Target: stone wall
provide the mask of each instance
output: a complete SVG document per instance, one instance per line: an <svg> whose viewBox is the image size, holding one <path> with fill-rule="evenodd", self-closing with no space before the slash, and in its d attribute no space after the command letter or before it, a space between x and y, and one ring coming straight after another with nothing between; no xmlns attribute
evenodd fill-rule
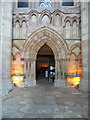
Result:
<svg viewBox="0 0 90 120"><path fill-rule="evenodd" d="M26 41L27 41L28 37L38 30L44 26L48 27L54 30L59 33L66 42L68 46L69 50L70 49L77 44L80 44L80 10L79 3L75 3L75 5L74 7L62 6L61 2L57 4L57 2L53 2L53 3L52 7L48 7L46 8L40 7L38 1L37 4L33 2L32 4L30 1L28 8L18 8L17 5L17 1L13 6L13 45L19 48L20 52L23 48L23 46ZM30 7L31 6L33 7Z"/></svg>
<svg viewBox="0 0 90 120"><path fill-rule="evenodd" d="M59 8L59 4L55 3L54 2L51 8L43 9L45 8L39 8L38 3L32 4L32 7L25 9L20 9L16 8L16 3L13 4L15 4L13 10L13 17L12 14L12 3L5 2L1 3L0 4L1 9L0 26L0 34L1 43L0 45L1 55L0 64L1 62L2 66L0 69L0 73L2 77L0 79L2 79L2 86L3 94L6 94L12 87L11 79L10 75L11 63L11 50L14 57L17 52L23 57L23 50L25 54L25 56L24 54L25 59L33 57L31 61L27 61L29 66L29 64L31 64L31 68L34 68L32 72L31 70L32 75L30 75L31 78L33 77L35 81L35 63L36 58L35 58L38 51L36 50L40 48L41 44L44 45L44 43L47 43L54 51L57 70L56 68L57 79L61 78L60 73L58 74L60 68L62 68L63 73L67 72L67 68L65 67L65 63L67 67L67 58L70 58L70 55L73 53L78 56L82 53L83 74L83 78L81 81L80 85L80 89L84 91L88 91L88 39L88 13L89 15L88 8L88 4L86 3L82 3L81 6L81 15L80 12L79 4L75 4L75 6L70 8L66 7L62 7L60 2L60 6ZM12 17L13 19L13 34L12 31ZM80 24L80 14L82 23ZM81 43L82 41L82 52L81 49ZM12 51L11 45L13 45L13 49ZM23 65L27 63L24 62L23 60ZM81 35L82 36L81 42L80 40ZM37 40L36 44L33 43ZM80 25L81 25L81 29L80 30ZM12 41L12 37L13 39L13 44ZM62 76L63 80L64 76ZM36 84L35 82L34 80L34 84ZM82 29L81 33L80 32ZM31 53L30 51L31 48ZM30 70L29 73L30 74Z"/></svg>
<svg viewBox="0 0 90 120"><path fill-rule="evenodd" d="M13 48L12 55L15 56L15 54L19 52L22 57L24 57L24 60L27 59L36 60L36 55L38 51L36 49L40 48L41 44L43 45L45 42L49 44L50 48L55 49L55 52L58 48L58 52L56 52L54 53L56 62L54 63L58 63L54 66L56 66L56 78L59 79L63 79L65 78L64 74L67 73L67 67L68 67L67 63L67 59L73 52L75 55L75 57L79 55L81 51L80 42L80 8L79 3L75 3L75 5L70 7L62 6L61 1L60 3L54 2L53 1L52 7L50 7L44 8L39 6L38 2L36 3L29 3L29 7L27 8L18 8L17 6L17 2L13 4ZM34 67L34 71L30 72L28 70L27 76L29 72L31 77L31 79L33 75L35 80L35 73L35 69ZM23 61L23 66L25 71L25 66L26 62L30 62L27 60L28 61ZM53 43L56 48L53 47L52 44ZM23 52L24 50L24 54L23 56ZM61 73L62 71L62 75L61 77ZM48 34L47 32L48 30ZM57 36L56 34L57 32ZM33 57L34 55L34 59ZM58 64L58 68L57 66ZM31 74L32 72L32 76Z"/></svg>
<svg viewBox="0 0 90 120"><path fill-rule="evenodd" d="M83 3L82 1L81 6L81 34L82 38L81 36L82 50L82 59L83 73L83 77L80 84L80 88L82 91L86 91L90 92L90 89L87 88L89 88L88 81L89 83L88 79L89 81L88 77L89 79L88 75L89 77L88 70L89 70L88 67L88 52L89 46L88 42L89 40L88 35L89 37L88 33L89 35L88 27L89 23L88 25L89 20L88 16L89 17L90 8L90 4L89 4L86 2Z"/></svg>
<svg viewBox="0 0 90 120"><path fill-rule="evenodd" d="M0 64L2 61L2 69L0 71L2 78L1 77L2 81L2 95L6 94L12 87L10 74L11 62L11 51L12 47L11 49L12 41L12 23L11 25L12 21L12 3L8 2L0 2L1 13L0 22L1 26L0 24L1 29L0 27L1 31L0 32L0 39L1 43L0 45L1 53L0 58L1 56L0 60Z"/></svg>
<svg viewBox="0 0 90 120"><path fill-rule="evenodd" d="M89 88L90 82L90 33L89 35L90 31L90 14L88 14L88 68L89 66L88 71L88 75L89 73L88 78L89 81L88 82L88 89L90 92L90 86ZM90 1L88 4L88 12L90 12Z"/></svg>
<svg viewBox="0 0 90 120"><path fill-rule="evenodd" d="M0 107L1 105L0 110L0 119L2 119L2 48L1 43L2 45L1 36L1 25L2 17L0 15L0 49L1 53L0 58L0 66L1 64L0 69ZM0 2L0 9L2 5L1 4ZM2 10L1 8L1 12L2 14Z"/></svg>

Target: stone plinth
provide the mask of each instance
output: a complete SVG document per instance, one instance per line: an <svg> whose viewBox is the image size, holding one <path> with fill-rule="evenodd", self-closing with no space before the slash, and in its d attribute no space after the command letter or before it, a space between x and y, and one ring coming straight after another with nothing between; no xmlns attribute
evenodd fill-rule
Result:
<svg viewBox="0 0 90 120"><path fill-rule="evenodd" d="M54 82L54 86L57 87L66 87L67 85L65 80L57 79L59 80L55 80Z"/></svg>
<svg viewBox="0 0 90 120"><path fill-rule="evenodd" d="M30 79L30 77L27 77L25 80L25 87L34 86L36 85L36 80Z"/></svg>

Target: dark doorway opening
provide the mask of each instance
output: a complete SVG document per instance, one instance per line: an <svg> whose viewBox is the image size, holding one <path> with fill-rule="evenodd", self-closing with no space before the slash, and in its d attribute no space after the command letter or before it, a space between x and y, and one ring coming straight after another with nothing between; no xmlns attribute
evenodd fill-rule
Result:
<svg viewBox="0 0 90 120"><path fill-rule="evenodd" d="M55 73L55 65L54 54L51 48L46 44L44 44L40 49L38 52L37 56L36 65L36 77L37 83L39 81L43 82L47 81L50 82L54 82L55 76L55 74L53 78L50 77L51 72Z"/></svg>

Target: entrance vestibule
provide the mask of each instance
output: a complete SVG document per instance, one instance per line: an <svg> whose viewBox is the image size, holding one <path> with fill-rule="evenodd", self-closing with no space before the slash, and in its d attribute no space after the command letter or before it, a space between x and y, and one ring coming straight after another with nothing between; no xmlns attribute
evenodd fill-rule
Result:
<svg viewBox="0 0 90 120"><path fill-rule="evenodd" d="M37 55L36 66L36 79L37 81L42 80L44 79L45 81L45 79L49 81L50 81L50 80L54 82L55 77L55 65L54 54L51 48L46 44L44 44L39 50ZM53 74L53 79L51 79L50 73L53 73L54 75Z"/></svg>

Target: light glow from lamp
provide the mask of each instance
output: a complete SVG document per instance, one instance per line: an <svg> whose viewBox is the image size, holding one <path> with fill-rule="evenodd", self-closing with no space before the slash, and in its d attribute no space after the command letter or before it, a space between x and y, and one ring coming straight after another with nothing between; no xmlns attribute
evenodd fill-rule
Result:
<svg viewBox="0 0 90 120"><path fill-rule="evenodd" d="M68 81L67 79L68 83L69 84L75 86L79 85L81 77L68 77Z"/></svg>
<svg viewBox="0 0 90 120"><path fill-rule="evenodd" d="M12 76L13 83L18 86L23 84L23 80L24 76Z"/></svg>
<svg viewBox="0 0 90 120"><path fill-rule="evenodd" d="M23 85L25 83L23 82L24 76L22 76L23 72L22 66L22 62L20 58L20 55L18 54L17 53L15 61L13 58L12 60L11 73L12 77L10 78L12 78L12 82L17 86Z"/></svg>

